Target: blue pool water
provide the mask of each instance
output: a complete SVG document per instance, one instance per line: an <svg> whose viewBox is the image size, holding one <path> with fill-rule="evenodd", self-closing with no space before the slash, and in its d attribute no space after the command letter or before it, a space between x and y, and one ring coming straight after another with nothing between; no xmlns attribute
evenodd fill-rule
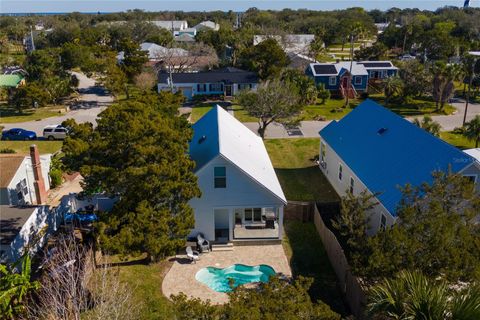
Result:
<svg viewBox="0 0 480 320"><path fill-rule="evenodd" d="M274 275L275 273L274 269L267 265L249 266L240 264L236 264L223 269L212 267L201 268L195 275L196 280L202 282L215 291L220 292L230 292L232 289L229 284L230 279L234 280L233 287L236 287L247 283L260 282L267 282L270 276Z"/></svg>

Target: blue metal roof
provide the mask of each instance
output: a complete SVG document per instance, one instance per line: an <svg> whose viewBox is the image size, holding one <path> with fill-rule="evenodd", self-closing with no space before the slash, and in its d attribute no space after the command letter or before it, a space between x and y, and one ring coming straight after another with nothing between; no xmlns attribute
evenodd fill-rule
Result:
<svg viewBox="0 0 480 320"><path fill-rule="evenodd" d="M365 185L372 192L380 192L378 199L392 215L396 216L396 208L402 196L399 187L408 184L418 186L424 182L432 182L432 171L446 171L459 172L475 160L463 152L427 132L371 100L366 100L338 122L334 121L318 133Z"/></svg>
<svg viewBox="0 0 480 320"><path fill-rule="evenodd" d="M218 108L214 107L209 111L203 117L192 126L194 134L189 146L189 152L191 157L196 163L195 171L200 169L214 158L220 153L219 142L218 112Z"/></svg>

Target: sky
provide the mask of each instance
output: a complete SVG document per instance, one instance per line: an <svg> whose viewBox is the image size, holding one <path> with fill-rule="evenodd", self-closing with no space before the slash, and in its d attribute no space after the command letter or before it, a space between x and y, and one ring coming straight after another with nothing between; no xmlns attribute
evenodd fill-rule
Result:
<svg viewBox="0 0 480 320"><path fill-rule="evenodd" d="M441 1L425 0L421 1L401 0L337 0L333 1L329 0L259 0L255 1L247 0L140 0L132 0L128 1L122 0L39 0L0 0L0 13L22 13L45 12L70 12L74 11L85 12L115 12L124 11L130 9L142 9L148 11L163 11L172 10L195 11L206 11L219 10L226 11L230 10L237 11L243 11L251 7L256 7L260 9L267 9L280 10L284 8L289 8L294 9L305 8L315 10L328 10L341 9L355 6L359 7L363 7L368 10L373 9L380 9L384 10L392 7L405 8L415 8L433 10L445 6L463 6L463 0L447 1ZM471 7L480 7L480 0L471 0Z"/></svg>

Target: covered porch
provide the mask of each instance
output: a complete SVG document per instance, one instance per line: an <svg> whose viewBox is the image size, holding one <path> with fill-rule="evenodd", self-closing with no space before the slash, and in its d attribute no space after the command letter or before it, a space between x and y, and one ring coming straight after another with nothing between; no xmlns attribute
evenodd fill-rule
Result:
<svg viewBox="0 0 480 320"><path fill-rule="evenodd" d="M270 240L277 240L282 238L283 212L283 206L272 207L264 206L257 206L245 208L219 208L214 210L215 241L219 243L223 243L236 240L250 240L255 239Z"/></svg>

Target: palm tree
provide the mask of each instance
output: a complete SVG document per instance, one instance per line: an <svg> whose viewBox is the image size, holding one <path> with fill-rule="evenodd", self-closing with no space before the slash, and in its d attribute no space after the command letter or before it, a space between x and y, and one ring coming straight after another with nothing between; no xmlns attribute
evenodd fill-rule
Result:
<svg viewBox="0 0 480 320"><path fill-rule="evenodd" d="M480 140L480 115L476 115L476 117L470 121L465 124L465 127L464 136L471 140L475 141L475 148L479 148L478 147Z"/></svg>
<svg viewBox="0 0 480 320"><path fill-rule="evenodd" d="M433 119L429 116L424 116L424 117L421 121L417 118L414 119L413 123L419 127L432 134L433 135L438 137L440 134L441 129L441 125L437 122L433 121Z"/></svg>
<svg viewBox="0 0 480 320"><path fill-rule="evenodd" d="M401 93L403 88L403 81L397 76L390 76L392 77L388 77L383 81L385 98L385 106L387 106L390 99L392 97Z"/></svg>
<svg viewBox="0 0 480 320"><path fill-rule="evenodd" d="M370 316L375 319L410 319L435 320L439 319L446 320L467 320L480 319L480 287L474 284L465 290L457 291L450 290L446 282L441 280L433 280L418 272L401 271L393 280L386 279L381 283L374 286L369 293L369 303L367 308Z"/></svg>
<svg viewBox="0 0 480 320"><path fill-rule="evenodd" d="M447 65L441 62L437 62L434 66L432 70L434 75L433 80L433 90L432 95L436 103L437 110L443 110L446 101L448 101L452 96L454 92L454 81L460 79L463 72L459 65L451 64Z"/></svg>

